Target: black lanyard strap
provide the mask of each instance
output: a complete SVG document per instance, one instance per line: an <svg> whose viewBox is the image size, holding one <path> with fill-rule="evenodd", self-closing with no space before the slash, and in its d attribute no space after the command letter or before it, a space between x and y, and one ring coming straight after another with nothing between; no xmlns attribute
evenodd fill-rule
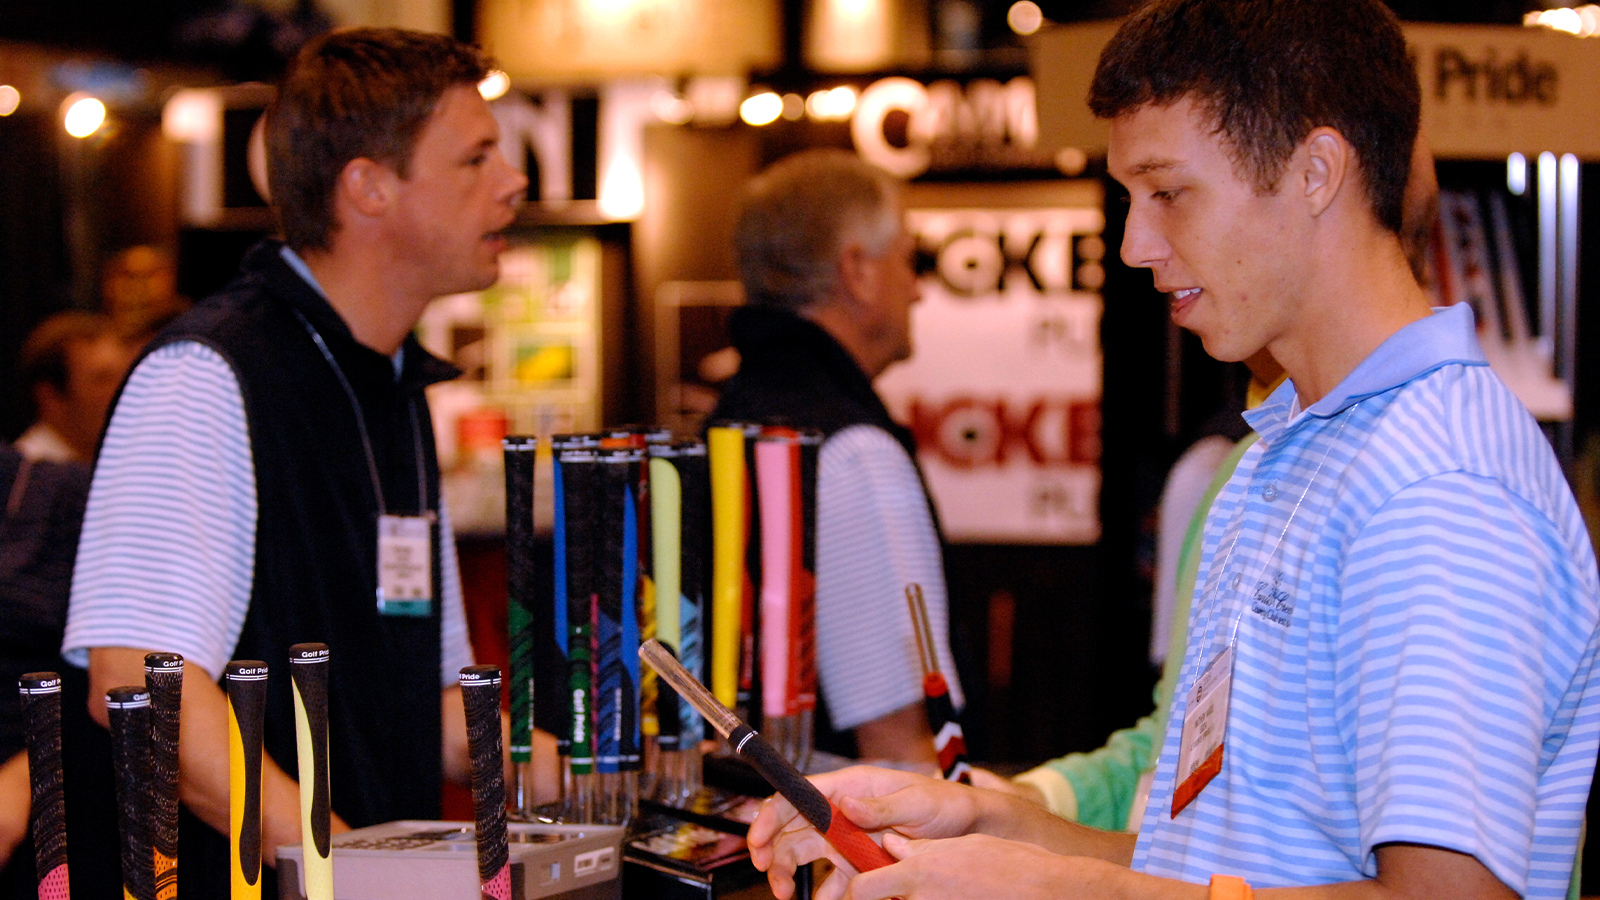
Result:
<svg viewBox="0 0 1600 900"><path fill-rule="evenodd" d="M358 398L352 386L320 334L299 309L291 309L302 324L332 370L349 400L360 436L380 516L387 514L387 507L370 436ZM411 422L417 475L418 506L425 510L428 504L420 424L414 399L407 404Z"/></svg>

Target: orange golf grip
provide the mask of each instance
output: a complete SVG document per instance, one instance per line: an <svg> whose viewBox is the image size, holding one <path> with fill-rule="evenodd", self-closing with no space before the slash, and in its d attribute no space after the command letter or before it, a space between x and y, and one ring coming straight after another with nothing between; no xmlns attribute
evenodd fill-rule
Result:
<svg viewBox="0 0 1600 900"><path fill-rule="evenodd" d="M830 803L832 816L828 828L822 835L859 871L864 872L893 864L897 861L882 847L872 840L868 834L844 815L836 806Z"/></svg>

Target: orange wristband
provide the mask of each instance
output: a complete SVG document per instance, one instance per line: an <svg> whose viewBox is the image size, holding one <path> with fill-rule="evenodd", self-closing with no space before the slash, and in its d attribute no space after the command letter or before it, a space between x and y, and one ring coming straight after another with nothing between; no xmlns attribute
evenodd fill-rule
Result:
<svg viewBox="0 0 1600 900"><path fill-rule="evenodd" d="M1252 900L1253 895L1252 888L1244 879L1237 876L1215 874L1211 876L1209 900Z"/></svg>

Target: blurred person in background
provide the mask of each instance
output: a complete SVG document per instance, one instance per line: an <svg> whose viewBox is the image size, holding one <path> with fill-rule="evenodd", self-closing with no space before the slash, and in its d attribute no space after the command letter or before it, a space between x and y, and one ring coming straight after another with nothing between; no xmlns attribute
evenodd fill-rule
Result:
<svg viewBox="0 0 1600 900"><path fill-rule="evenodd" d="M142 343L192 305L190 300L177 292L177 270L175 260L167 251L151 245L139 244L122 249L108 259L102 269L101 287L102 309L112 320L119 333L129 340Z"/></svg>
<svg viewBox="0 0 1600 900"><path fill-rule="evenodd" d="M911 353L911 307L921 298L913 263L914 239L906 227L899 185L892 177L843 150L811 150L794 154L772 165L749 184L734 236L747 299L730 323L740 363L708 421L780 422L824 431L818 466L816 581L817 665L820 687L816 747L835 754L939 769L923 699L922 671L905 592L910 582L921 586L939 658L958 709L963 697L949 648L947 600L941 534L916 461L911 432L894 422L871 384L879 374Z"/></svg>
<svg viewBox="0 0 1600 900"><path fill-rule="evenodd" d="M108 315L69 309L42 320L26 340L20 353L19 376L35 408L35 422L14 442L17 449L29 459L86 464L92 462L114 395L138 348L124 339Z"/></svg>
<svg viewBox="0 0 1600 900"><path fill-rule="evenodd" d="M68 845L73 847L72 890L82 896L111 896L118 888L115 812L108 736L87 715L87 676L59 658L75 556L90 480L90 467L79 463L28 459L10 445L0 441L0 684L13 686L0 692L0 900L38 897L34 847L28 837L31 804L24 718L15 685L24 673L54 671L62 676L61 737L67 808ZM112 854L95 853L96 846L109 846Z"/></svg>

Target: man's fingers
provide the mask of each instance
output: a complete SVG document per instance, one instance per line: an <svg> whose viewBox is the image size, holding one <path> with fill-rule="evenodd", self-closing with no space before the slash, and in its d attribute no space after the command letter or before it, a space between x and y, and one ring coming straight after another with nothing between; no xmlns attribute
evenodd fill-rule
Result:
<svg viewBox="0 0 1600 900"><path fill-rule="evenodd" d="M762 803L747 833L747 843L750 849L752 862L759 870L768 871L772 860L771 844L783 831L808 824L798 814L794 807L780 796L775 794Z"/></svg>
<svg viewBox="0 0 1600 900"><path fill-rule="evenodd" d="M881 797L841 797L837 805L849 820L867 831L883 831L894 829L915 834L938 816L938 808L928 793L914 787L896 791Z"/></svg>
<svg viewBox="0 0 1600 900"><path fill-rule="evenodd" d="M884 834L883 847L897 860L902 860L919 852L921 847L930 842L910 839L892 832Z"/></svg>
<svg viewBox="0 0 1600 900"><path fill-rule="evenodd" d="M813 892L813 900L842 900L845 896L850 884L850 875L854 870L831 869L828 875L815 888Z"/></svg>
<svg viewBox="0 0 1600 900"><path fill-rule="evenodd" d="M761 849L752 848L751 857L753 864L767 872L769 884L775 895L782 900L792 895L794 872L799 867L824 858L844 870L839 873L846 881L855 871L822 835L801 818L795 817L788 828L771 837Z"/></svg>

